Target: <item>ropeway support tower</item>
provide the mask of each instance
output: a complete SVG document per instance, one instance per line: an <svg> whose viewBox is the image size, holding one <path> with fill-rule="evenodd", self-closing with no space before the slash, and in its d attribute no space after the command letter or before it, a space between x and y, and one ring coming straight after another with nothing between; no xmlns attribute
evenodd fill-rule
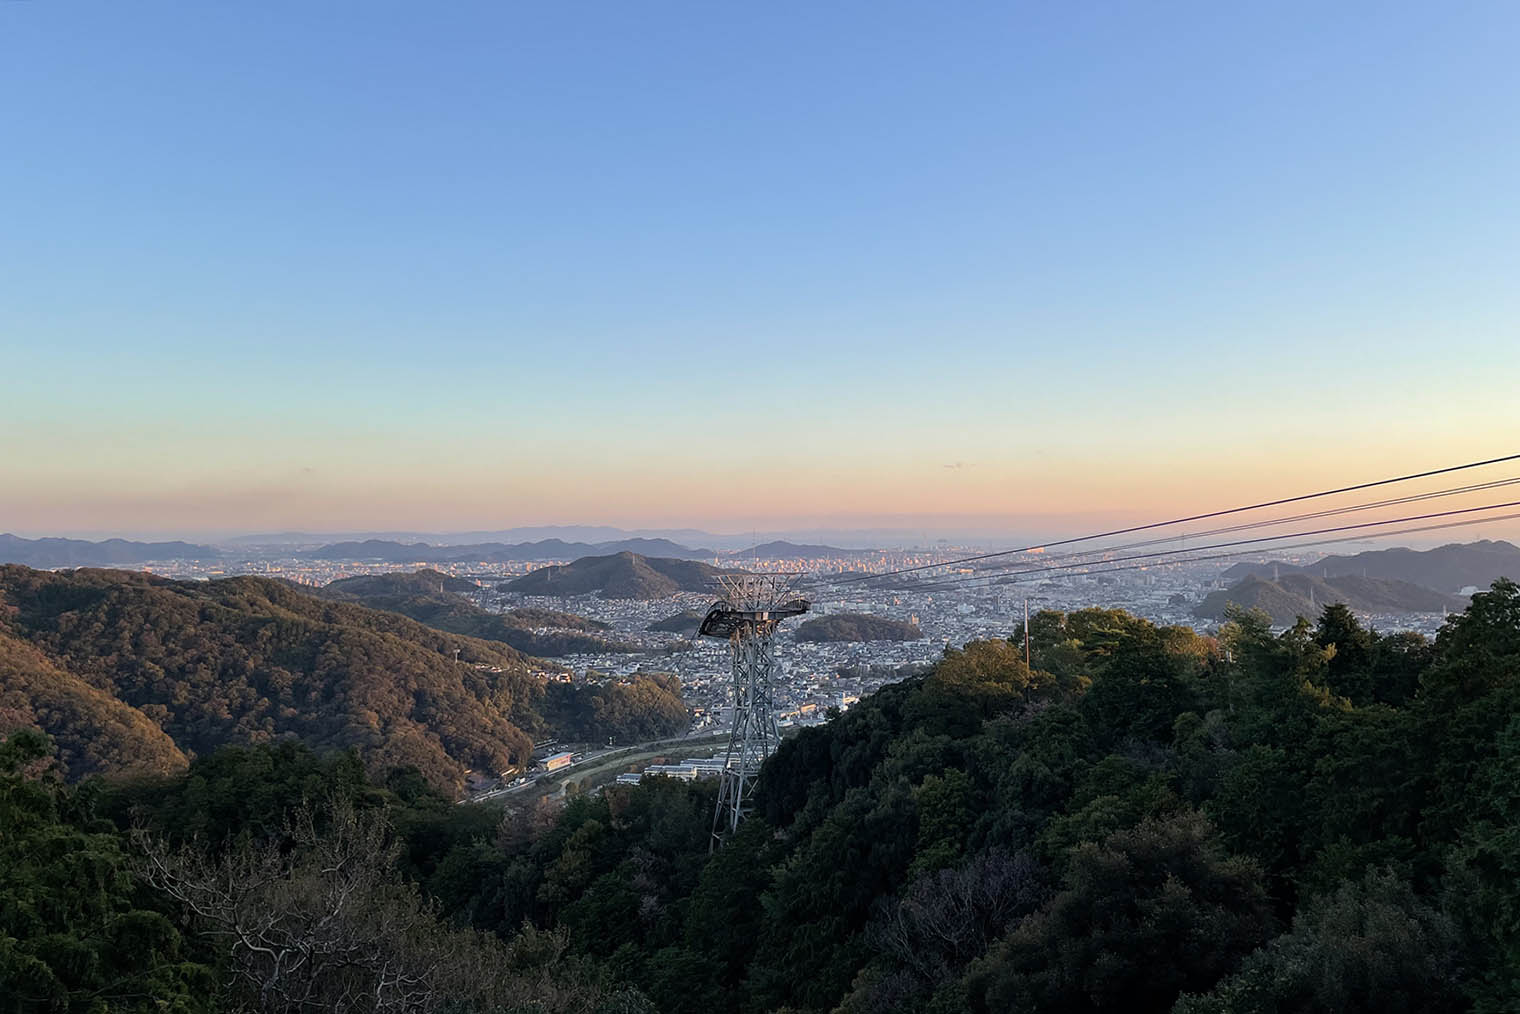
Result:
<svg viewBox="0 0 1520 1014"><path fill-rule="evenodd" d="M732 667L733 691L733 717L727 754L714 817L711 848L715 849L723 837L735 829L751 808L755 779L764 760L775 750L779 735L772 689L777 670L773 636L781 620L808 612L809 604L804 598L788 597L795 574L724 574L717 578L722 598L713 605L700 625L700 635L729 640Z"/></svg>

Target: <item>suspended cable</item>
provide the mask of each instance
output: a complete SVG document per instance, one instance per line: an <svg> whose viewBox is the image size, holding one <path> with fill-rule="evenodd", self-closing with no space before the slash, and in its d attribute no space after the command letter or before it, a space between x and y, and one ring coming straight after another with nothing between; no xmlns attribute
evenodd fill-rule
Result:
<svg viewBox="0 0 1520 1014"><path fill-rule="evenodd" d="M1407 503L1427 500L1520 484L1520 476L1439 490L1278 518L1273 518L1198 532L1190 532L1161 538L1041 556L1036 567L1029 561L1022 560L977 568L973 575L942 575L929 581L965 579L1003 572L1013 567L1031 567L1035 569L1047 569L1050 563L1060 560L1078 559L1176 542L1180 539L1199 538L1248 530L1268 528L1300 521L1367 511ZM1177 552L1188 552L1187 547L1179 547ZM853 581L833 581L836 585Z"/></svg>
<svg viewBox="0 0 1520 1014"><path fill-rule="evenodd" d="M1095 569L1086 572L1081 576L1100 575L1114 572L1149 569L1153 567L1228 559L1254 555L1257 551L1248 549L1183 559L1167 559L1123 566L1108 567L1100 563L1093 565ZM1469 518L1454 522L1414 527L1386 532L1368 533L1362 541L1391 537L1401 535L1465 527L1507 520L1520 519L1520 512L1481 518ZM989 580L989 586L1006 583L1017 583L1024 578L1034 579L1043 575L1036 573L1022 573L1001 576L994 581L988 576L981 576L971 580ZM1345 543L1346 540L1337 538L1300 543L1276 548L1287 550ZM966 589L968 584L947 583L941 585L923 586L913 591L938 590L953 588Z"/></svg>
<svg viewBox="0 0 1520 1014"><path fill-rule="evenodd" d="M835 580L835 584L854 584L899 575L999 558L1040 549L1074 544L1236 514L1399 483L1444 474L1492 465L1520 459L1519 453L1484 460L1414 473L1242 506L1065 539L1034 544L1019 548L982 554L931 564L926 564Z"/></svg>
<svg viewBox="0 0 1520 1014"><path fill-rule="evenodd" d="M1049 573L1104 564L1178 556L1184 553L1267 543L1287 539L1366 529L1401 523L1470 514L1477 512L1520 506L1520 501L1507 502L1390 519L1238 540L1197 547L1193 550L1172 550L1132 555L1105 561L1089 561L1041 567L1028 567L1012 573ZM981 572L959 576L961 581L982 579L991 576L993 569ZM955 578L939 579L945 588L957 585ZM1500 519L1481 519L1485 521Z"/></svg>

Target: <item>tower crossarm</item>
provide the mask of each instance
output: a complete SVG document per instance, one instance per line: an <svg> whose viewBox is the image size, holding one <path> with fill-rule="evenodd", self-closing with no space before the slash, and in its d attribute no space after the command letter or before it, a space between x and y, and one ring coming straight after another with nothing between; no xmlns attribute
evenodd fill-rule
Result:
<svg viewBox="0 0 1520 1014"><path fill-rule="evenodd" d="M805 613L810 609L810 603L805 599L797 598L765 609L739 609L724 601L715 603L703 620L699 632L703 636L728 639L744 630L773 629L779 621Z"/></svg>

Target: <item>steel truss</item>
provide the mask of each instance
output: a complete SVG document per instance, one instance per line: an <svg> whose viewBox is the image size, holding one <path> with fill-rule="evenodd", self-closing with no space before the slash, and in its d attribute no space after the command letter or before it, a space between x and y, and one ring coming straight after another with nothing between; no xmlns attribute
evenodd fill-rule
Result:
<svg viewBox="0 0 1520 1014"><path fill-rule="evenodd" d="M773 692L774 681L778 672L773 637L780 620L806 612L810 604L802 598L785 599L792 575L724 575L719 581L726 597L713 605L699 630L705 636L725 638L729 640L733 685L733 717L726 759L714 815L712 846L715 850L724 836L732 832L752 808L755 781L761 767L780 741Z"/></svg>

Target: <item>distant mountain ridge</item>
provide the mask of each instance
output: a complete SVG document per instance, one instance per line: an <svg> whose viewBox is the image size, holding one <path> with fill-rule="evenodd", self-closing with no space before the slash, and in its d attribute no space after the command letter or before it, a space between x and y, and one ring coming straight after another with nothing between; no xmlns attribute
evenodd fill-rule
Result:
<svg viewBox="0 0 1520 1014"><path fill-rule="evenodd" d="M796 529L723 533L691 528L629 529L606 525L533 525L490 530L450 531L405 530L361 530L330 532L285 531L228 536L215 540L219 546L309 549L342 542L389 541L406 544L419 543L438 547L490 544L520 544L551 540L598 546L637 539L665 539L681 546L706 547L728 554L774 540L872 549L887 546L920 545L926 537L921 530L867 529ZM957 536L956 543L979 543L977 538Z"/></svg>
<svg viewBox="0 0 1520 1014"><path fill-rule="evenodd" d="M1366 577L1356 573L1325 579L1298 572L1280 575L1276 581L1252 574L1228 589L1211 592L1194 609L1194 616L1206 619L1222 619L1229 604L1265 610L1279 626L1291 624L1300 616L1313 620L1330 604L1341 603L1358 613L1432 613L1446 610L1459 611L1467 605L1466 601L1410 582Z"/></svg>
<svg viewBox="0 0 1520 1014"><path fill-rule="evenodd" d="M42 569L70 567L107 567L175 559L217 559L223 554L213 547L177 541L145 543L119 539L110 539L98 542L53 537L30 540L7 533L0 535L0 564L11 563Z"/></svg>
<svg viewBox="0 0 1520 1014"><path fill-rule="evenodd" d="M541 568L505 584L506 589L525 595L546 596L570 596L595 593L606 599L654 599L667 597L683 591L710 592L715 590L714 579L721 574L731 572L697 561L649 557L626 551L608 555L585 557L568 564Z"/></svg>
<svg viewBox="0 0 1520 1014"><path fill-rule="evenodd" d="M731 558L737 563L748 557L759 559L809 559L851 557L871 554L874 550L864 549L850 549L824 545L798 544L783 540L777 540L734 552Z"/></svg>
<svg viewBox="0 0 1520 1014"><path fill-rule="evenodd" d="M221 540L227 545L246 546L269 546L292 545L317 546L339 542L388 541L444 546L476 545L488 543L516 544L552 540L597 545L638 538L665 539L684 545L705 544L712 539L724 540L726 548L737 548L739 536L721 536L697 529L630 530L604 525L539 525L493 530L479 530L456 532L398 531L329 532L321 533L294 531L240 535Z"/></svg>
<svg viewBox="0 0 1520 1014"><path fill-rule="evenodd" d="M681 559L707 559L715 555L712 551L687 547L665 539L634 538L599 544L580 543L551 539L517 544L485 543L458 545L431 545L424 543L405 543L375 539L335 543L296 554L301 558L320 560L377 560L394 563L524 562L570 559L621 552L630 552Z"/></svg>
<svg viewBox="0 0 1520 1014"><path fill-rule="evenodd" d="M1520 548L1506 541L1481 540L1476 542L1450 544L1423 551L1401 547L1365 552L1348 556L1330 556L1305 566L1268 562L1238 563L1223 572L1222 579L1233 581L1248 576L1269 577L1298 573L1331 578L1358 574L1370 578L1402 581L1449 594L1470 586L1486 588L1501 576L1520 580Z"/></svg>

